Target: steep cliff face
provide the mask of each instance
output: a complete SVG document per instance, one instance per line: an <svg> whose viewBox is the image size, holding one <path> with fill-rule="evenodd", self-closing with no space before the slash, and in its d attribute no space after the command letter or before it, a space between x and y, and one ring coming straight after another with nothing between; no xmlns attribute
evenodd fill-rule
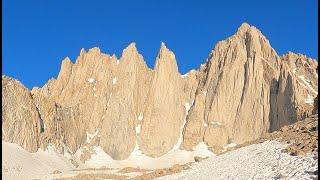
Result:
<svg viewBox="0 0 320 180"><path fill-rule="evenodd" d="M38 112L28 89L22 85L19 81L13 79L6 76L2 76L2 140L10 142L16 143L30 152L35 152L38 150L39 136L43 131L45 127L42 121L39 116Z"/></svg>
<svg viewBox="0 0 320 180"><path fill-rule="evenodd" d="M269 125L270 103L270 89L272 82L278 80L279 68L280 60L275 52L271 47L267 39L255 27L251 27L247 24L243 24L233 36L224 41L219 42L209 56L208 61L201 71L200 83L197 90L194 106L190 109L190 114L187 119L187 124L184 135L184 147L190 149L202 141L206 142L210 146L216 146L220 147L232 142L239 144L256 138L267 132Z"/></svg>
<svg viewBox="0 0 320 180"><path fill-rule="evenodd" d="M191 108L184 133L184 142L183 144L186 149L191 149L199 143L203 141L212 147L220 148L229 143L235 143L240 144L244 142L256 139L265 133L276 130L285 125L290 124L302 119L311 114L313 100L318 90L316 66L317 68L317 61L304 56L291 53L282 57L279 57L268 41L259 30L245 23L244 22L235 34L226 40L219 42L210 54L207 62L204 66L200 68L200 81L196 94L194 106Z"/></svg>
<svg viewBox="0 0 320 180"><path fill-rule="evenodd" d="M89 159L99 148L116 160L126 159L133 153L139 152L152 157L158 157L179 148L191 150L199 144L203 142L214 149L220 149L227 144L232 143L240 144L258 138L265 133L276 130L285 125L290 124L309 115L314 107L313 99L317 96L318 87L317 62L300 54L289 53L283 56L279 57L268 41L256 27L243 23L233 36L217 44L205 63L197 70L193 70L184 75L179 73L174 53L162 43L155 63L154 70L149 69L134 42L125 48L120 58L103 53L97 48L82 50L74 63L68 58L64 59L57 79L51 79L41 88L33 88L31 93L19 83L7 77L2 76L3 88L3 115L2 119L4 140L20 144L29 151L36 151L39 147L44 148L52 144L61 153L79 154L82 161ZM18 128L22 134L14 130Z"/></svg>
<svg viewBox="0 0 320 180"><path fill-rule="evenodd" d="M115 159L124 159L128 157L135 147L139 133L137 132L137 128L141 127L141 122L137 121L143 111L149 88L149 84L151 80L152 72L153 71L149 70L142 57L138 52L134 44L130 44L123 52L120 62L115 75L112 80L113 91L112 92L111 98L107 105L108 107L104 115L104 119L100 126L101 132L100 144L109 155Z"/></svg>
<svg viewBox="0 0 320 180"><path fill-rule="evenodd" d="M291 124L299 120L301 120L312 114L312 110L314 105L314 100L318 93L318 75L316 69L318 65L317 61L300 54L295 54L291 52L281 57L282 64L280 70L281 72L279 77L279 81L274 83L278 86L275 91L276 96L272 98L270 104L272 108L270 131L278 130L281 127L285 125Z"/></svg>
<svg viewBox="0 0 320 180"><path fill-rule="evenodd" d="M50 82L40 89L34 88L32 92L40 109L44 109L41 113L48 121L53 122L61 128L48 132L48 137L54 141L55 146L59 147L64 146L59 142L65 142L73 154L82 146L101 146L103 150L115 159L123 159L129 156L130 152L134 149L136 138L136 134L135 127L139 125L138 117L143 110L147 96L152 75L152 71L148 69L143 58L138 52L133 42L123 52L122 57L118 60L115 56L111 56L101 53L98 48L91 49L87 52L82 50L74 65L67 57L63 62L60 73L57 79ZM54 131L62 131L63 136L51 137ZM57 143L55 139L61 139ZM59 110L55 107L59 105ZM67 131L63 130L70 129Z"/></svg>
<svg viewBox="0 0 320 180"><path fill-rule="evenodd" d="M186 111L185 106L190 106L185 97L183 90L183 80L178 70L176 62L175 55L162 43L156 60L153 77L150 86L150 91L149 91L142 122L141 141L141 148L144 153L153 157L162 155L169 151L177 142L181 133L180 134L181 125L183 127Z"/></svg>
<svg viewBox="0 0 320 180"><path fill-rule="evenodd" d="M318 63L315 59L308 58L301 54L295 54L291 52L283 56L282 59L288 66L292 75L294 78L295 86L295 90L294 92L296 97L296 101L298 109L298 113L297 118L300 120L304 118L312 113L311 111L314 105L314 100L318 94L318 75L317 71Z"/></svg>

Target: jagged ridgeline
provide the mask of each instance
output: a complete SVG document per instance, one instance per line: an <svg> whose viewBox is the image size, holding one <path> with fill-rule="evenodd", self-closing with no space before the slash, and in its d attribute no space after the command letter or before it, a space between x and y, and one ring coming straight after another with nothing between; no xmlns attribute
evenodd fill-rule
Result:
<svg viewBox="0 0 320 180"><path fill-rule="evenodd" d="M100 52L99 48L93 48L87 51L82 49L74 64L67 57L63 60L60 72L57 79L50 79L42 88L34 87L31 92L18 81L6 76L2 76L2 140L18 144L30 152L34 152L41 148L45 149L49 146L53 146L61 153L80 154L82 161L89 159L93 151L98 148L116 160L122 160L128 158L132 152L138 152L151 157L159 157L175 149L191 150L201 143L205 143L212 151L219 151L226 145L232 143L241 144L258 138L285 125L291 124L306 117L312 113L314 101L318 93L317 61L300 54L290 53L280 57L267 40L257 28L244 23L239 28L236 33L227 39L219 42L209 55L206 63L184 75L179 73L174 53L162 43L156 59L154 69L148 68L142 56L137 49L135 43L131 43L128 47L124 49L120 59Z"/></svg>

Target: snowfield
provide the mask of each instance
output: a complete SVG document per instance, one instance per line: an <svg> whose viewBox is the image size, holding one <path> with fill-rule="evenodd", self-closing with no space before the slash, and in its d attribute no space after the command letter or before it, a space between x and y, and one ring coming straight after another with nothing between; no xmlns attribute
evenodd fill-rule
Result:
<svg viewBox="0 0 320 180"><path fill-rule="evenodd" d="M89 168L100 168L104 166L112 168L117 168L119 169L127 167L135 167L145 169L154 169L167 168L171 167L176 164L185 164L189 162L193 162L195 156L202 157L208 157L215 156L210 150L209 152L207 145L202 142L197 145L192 151L188 151L179 149L179 146L175 145L173 149L172 149L161 157L153 158L143 154L139 147L137 143L134 149L128 158L124 160L113 160L108 154L104 152L100 146L94 147L95 153L96 154L92 154L91 158L85 161L85 165ZM182 142L178 142L178 144Z"/></svg>
<svg viewBox="0 0 320 180"><path fill-rule="evenodd" d="M106 158L107 156L100 147L95 149L97 154L84 164L94 166L99 164L110 165L116 168L108 171L117 174L117 169L124 167L140 165L140 168L157 169L170 165L185 163L193 160L194 155L212 156L205 160L198 162L192 164L191 169L185 170L179 173L157 178L163 180L170 179L199 179L203 180L210 179L296 179L309 179L318 177L314 173L318 168L318 158L316 154L310 154L304 157L293 156L280 152L288 145L283 143L273 140L240 148L217 156L208 153L207 147L204 143L200 143L194 151L176 150L158 158L150 158L141 153L133 152L127 160L120 161L116 161L111 158ZM16 144L8 143L2 141L2 163L3 179L51 179L54 177L71 177L83 172L92 174L101 173L97 170L92 170L89 172L85 169L78 169L74 171L75 169L65 156L55 153L52 147L45 151L40 150L35 153L29 153ZM52 174L54 170L58 170L63 173L56 175ZM132 173L131 178L140 174L138 173ZM234 146L235 144L229 145Z"/></svg>
<svg viewBox="0 0 320 180"><path fill-rule="evenodd" d="M2 141L2 179L9 180L17 180L21 179L25 180L38 178L47 179L46 177L56 170L63 172L71 171L73 168L73 166L66 157L57 153L53 151L53 149L49 147L46 151L39 150L35 153L30 153L26 151L20 146L15 144Z"/></svg>
<svg viewBox="0 0 320 180"><path fill-rule="evenodd" d="M158 179L162 180L185 179L199 179L203 180L210 179L235 179L239 180L252 179L307 179L316 178L316 176L311 173L318 170L318 158L316 154L312 155L311 154L305 157L292 156L285 153L281 153L281 150L285 148L288 145L277 141L267 141L260 144L255 144L232 151L226 153L218 156L215 156L197 163L193 164L192 168L177 174L170 175L158 178Z"/></svg>

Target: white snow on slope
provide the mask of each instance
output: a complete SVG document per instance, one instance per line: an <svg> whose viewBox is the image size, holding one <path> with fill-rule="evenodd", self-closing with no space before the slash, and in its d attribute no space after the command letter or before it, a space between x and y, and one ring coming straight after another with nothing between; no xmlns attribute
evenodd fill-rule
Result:
<svg viewBox="0 0 320 180"><path fill-rule="evenodd" d="M143 115L141 114L140 113L138 119L139 121L143 120Z"/></svg>
<svg viewBox="0 0 320 180"><path fill-rule="evenodd" d="M104 152L100 146L96 146L94 149L96 153L92 157L86 164L94 163L94 167L100 167L104 165L108 167L120 168L127 167L138 167L148 169L154 169L166 167L170 167L176 164L184 164L194 160L195 155L202 157L211 156L210 158L197 163L193 164L191 169L182 172L177 174L161 177L158 179L253 179L308 179L317 177L310 173L318 169L318 156L310 154L304 157L295 156L291 156L285 153L281 153L281 150L285 148L286 144L275 141L267 141L260 144L255 144L232 151L226 153L218 156L213 156L212 152L208 151L205 143L199 143L192 151L178 150L173 153L167 154L158 158L152 158L145 155L139 150L138 143L128 159L121 161L114 160ZM43 179L52 179L53 175L51 174L55 169L64 172L62 177L73 176L83 171L72 171L73 167L64 156L55 153L54 148L50 145L46 151L39 150L37 153L29 153L16 144L2 142L2 164L2 179L32 179L36 178Z"/></svg>
<svg viewBox="0 0 320 180"><path fill-rule="evenodd" d="M187 77L188 75L188 73L185 74L180 76L183 78Z"/></svg>
<svg viewBox="0 0 320 180"><path fill-rule="evenodd" d="M218 125L221 126L223 124L221 122L215 121L210 121L210 124L214 125Z"/></svg>
<svg viewBox="0 0 320 180"><path fill-rule="evenodd" d="M116 84L117 80L117 77L115 77L114 79L113 77L112 83L113 85Z"/></svg>
<svg viewBox="0 0 320 180"><path fill-rule="evenodd" d="M18 145L17 144L9 143L2 141L2 179L21 179L25 180L28 179L41 178L47 175L52 173L55 169L63 172L69 171L73 169L73 165L70 163L66 157L53 151L53 148L49 146L47 150L45 151L39 149L36 153L32 153L28 152Z"/></svg>
<svg viewBox="0 0 320 180"><path fill-rule="evenodd" d="M314 101L313 97L312 96L308 94L307 99L306 97L305 103L307 103L311 105L313 105Z"/></svg>
<svg viewBox="0 0 320 180"><path fill-rule="evenodd" d="M186 115L188 115L188 111L189 113L190 107L191 107L189 103L185 103Z"/></svg>
<svg viewBox="0 0 320 180"><path fill-rule="evenodd" d="M104 166L114 168L135 167L139 167L145 169L154 169L170 167L176 164L185 164L189 162L193 162L195 156L203 157L207 157L214 156L212 152L208 150L207 146L203 142L194 148L194 151L189 151L178 149L174 151L171 151L160 157L154 158L148 156L142 153L139 147L138 143L136 143L135 147L128 158L124 160L113 160L108 154L104 152L100 146L94 148L96 154L92 154L91 158L84 163L89 167L98 168Z"/></svg>
<svg viewBox="0 0 320 180"><path fill-rule="evenodd" d="M303 83L298 82L304 87L304 88L309 89L314 93L317 94L319 93L315 90L313 88L310 83L310 80L304 79L306 78L302 75L301 75L297 77L301 80L302 80Z"/></svg>
<svg viewBox="0 0 320 180"><path fill-rule="evenodd" d="M188 76L190 72L191 73L195 72L195 70L193 69L191 70L185 74L181 75L182 78L184 78Z"/></svg>
<svg viewBox="0 0 320 180"><path fill-rule="evenodd" d="M136 134L140 134L141 128L141 124L137 125L139 126L136 126L135 131L136 129Z"/></svg>
<svg viewBox="0 0 320 180"><path fill-rule="evenodd" d="M199 143L192 151L182 150L180 148L183 140L183 136L182 132L186 122L185 118L180 130L180 135L178 140L174 147L168 152L160 157L154 158L148 156L142 153L137 142L134 149L128 158L124 160L113 160L107 153L103 152L102 148L98 147L95 149L99 151L92 155L90 159L84 163L89 167L94 167L98 168L104 166L113 168L134 167L139 167L145 169L154 169L170 167L176 164L185 164L189 162L193 162L195 156L204 157L210 157L215 155L210 151L205 143ZM191 107L189 103L185 103L186 116L190 108Z"/></svg>
<svg viewBox="0 0 320 180"><path fill-rule="evenodd" d="M210 151L209 152L208 147L204 142L200 142L196 147L192 148L193 151L197 152L197 155L200 157L210 157L215 155Z"/></svg>
<svg viewBox="0 0 320 180"><path fill-rule="evenodd" d="M235 143L231 143L226 145L222 148L226 149L237 146L237 144Z"/></svg>
<svg viewBox="0 0 320 180"><path fill-rule="evenodd" d="M86 132L87 136L87 140L86 138L87 143L90 143L93 138L99 133L99 130L95 130L97 131L93 134L89 134L91 133Z"/></svg>
<svg viewBox="0 0 320 180"><path fill-rule="evenodd" d="M89 78L86 80L90 83L94 83L95 81L95 79L93 78Z"/></svg>
<svg viewBox="0 0 320 180"><path fill-rule="evenodd" d="M308 171L313 172L318 169L318 158L314 155L308 155L305 157L291 156L280 151L286 147L286 144L275 141L267 141L260 144L255 144L222 154L223 155L215 156L194 164L191 169L183 171L183 172L158 178L159 180L194 179L235 179L239 180L254 179L308 179L315 176L308 173Z"/></svg>
<svg viewBox="0 0 320 180"><path fill-rule="evenodd" d="M188 102L183 106L185 106L186 116L183 121L183 123L181 127L180 128L180 132L178 140L174 147L167 153L171 153L178 150L180 147L183 141L183 130L185 126L186 122L186 118L188 114L191 107L189 103Z"/></svg>

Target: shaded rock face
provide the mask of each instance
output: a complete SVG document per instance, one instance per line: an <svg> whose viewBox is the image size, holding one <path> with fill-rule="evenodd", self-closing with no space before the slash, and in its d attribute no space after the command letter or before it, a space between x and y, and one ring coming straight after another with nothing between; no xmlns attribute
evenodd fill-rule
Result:
<svg viewBox="0 0 320 180"><path fill-rule="evenodd" d="M314 99L317 95L318 88L317 79L317 62L300 54L289 53L281 57L277 54L268 41L256 27L243 23L235 34L226 40L220 41L209 55L206 63L202 64L198 70L193 70L183 76L179 73L174 53L162 43L153 70L148 68L142 56L137 49L135 43L131 43L123 52L120 58L103 53L97 48L93 48L87 51L82 49L74 64L68 57L64 59L57 79L51 79L41 88L36 87L32 89L31 93L19 83L7 77L2 76L3 90L2 118L3 130L3 140L20 144L29 151L36 151L39 147L44 148L51 144L61 153L92 152L95 146L99 146L114 159L120 160L128 158L134 150L140 150L145 154L152 157L159 157L173 149L182 148L190 150L203 141L213 148L220 148L230 143L235 143L239 144L256 139L267 133L278 129L285 125L293 123L310 115L314 106ZM21 134L28 134L27 138ZM86 159L91 157L86 154ZM21 133L17 133L17 127ZM28 108L26 112L23 107Z"/></svg>
<svg viewBox="0 0 320 180"><path fill-rule="evenodd" d="M316 103L314 100L318 94L318 75L317 71L318 63L316 60L312 59L300 54L295 54L290 52L282 57L283 61L285 61L289 68L292 73L295 85L295 91L294 91L296 98L296 102L299 109L298 112L298 120L304 119L304 118L312 113L311 111L313 107Z"/></svg>
<svg viewBox="0 0 320 180"><path fill-rule="evenodd" d="M318 114L318 96L317 96L314 101L314 108L313 106L312 114Z"/></svg>

